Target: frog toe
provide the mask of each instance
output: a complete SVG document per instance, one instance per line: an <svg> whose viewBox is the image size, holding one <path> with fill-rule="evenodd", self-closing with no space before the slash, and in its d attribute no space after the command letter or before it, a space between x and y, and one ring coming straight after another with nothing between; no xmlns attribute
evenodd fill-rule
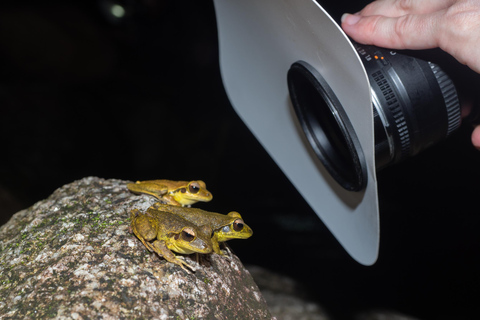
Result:
<svg viewBox="0 0 480 320"><path fill-rule="evenodd" d="M186 268L184 266L188 267L193 273L197 271L196 270L195 268L184 261L183 260L179 260L180 263L176 263L180 265L182 269L183 269L187 272L190 273L190 271Z"/></svg>

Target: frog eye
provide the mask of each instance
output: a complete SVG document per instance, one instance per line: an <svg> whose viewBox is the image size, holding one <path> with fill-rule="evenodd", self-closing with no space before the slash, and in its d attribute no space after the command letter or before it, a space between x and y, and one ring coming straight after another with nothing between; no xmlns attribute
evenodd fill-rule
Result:
<svg viewBox="0 0 480 320"><path fill-rule="evenodd" d="M190 242L194 240L196 235L194 231L193 230L189 228L186 228L182 230L181 235L182 240L187 241L185 242Z"/></svg>
<svg viewBox="0 0 480 320"><path fill-rule="evenodd" d="M233 225L233 229L238 232L239 231L240 231L244 228L244 224L243 220L239 219L238 219L234 221Z"/></svg>
<svg viewBox="0 0 480 320"><path fill-rule="evenodd" d="M194 194L199 192L200 191L200 187L198 183L197 182L193 182L189 184L189 189L190 193L193 193Z"/></svg>

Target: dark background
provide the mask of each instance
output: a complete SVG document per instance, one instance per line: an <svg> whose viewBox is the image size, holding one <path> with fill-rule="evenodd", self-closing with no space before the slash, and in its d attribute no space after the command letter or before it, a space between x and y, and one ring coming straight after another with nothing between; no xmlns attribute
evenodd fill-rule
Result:
<svg viewBox="0 0 480 320"><path fill-rule="evenodd" d="M372 267L361 266L348 256L287 180L233 111L223 89L218 64L215 12L211 1L124 1L128 16L121 20L110 19L103 9L108 1L64 1L17 1L15 5L0 4L0 143L0 222L5 223L13 213L49 196L56 188L86 176L138 180L165 178L179 180L203 179L216 198L201 208L220 212L239 211L254 231L254 237L245 241L232 241L231 246L245 264L256 264L297 279L311 298L324 306L334 319L347 319L358 312L375 309L395 310L423 319L467 319L479 313L480 281L480 215L476 206L480 195L480 153L470 145L471 126L465 125L448 140L393 168L388 168L379 174L379 197L381 212L381 243L379 261ZM323 6L338 20L349 1L325 1ZM347 10L354 13L363 6L357 2Z"/></svg>

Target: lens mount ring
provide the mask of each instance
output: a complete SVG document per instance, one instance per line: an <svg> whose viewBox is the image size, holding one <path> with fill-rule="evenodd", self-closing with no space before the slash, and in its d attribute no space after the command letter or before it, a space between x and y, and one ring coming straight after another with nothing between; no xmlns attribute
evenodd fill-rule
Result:
<svg viewBox="0 0 480 320"><path fill-rule="evenodd" d="M287 80L290 97L294 110L309 143L316 155L333 178L345 189L349 191L360 191L366 188L367 182L367 170L366 163L360 143L351 123L339 100L327 82L315 68L303 61L298 61L292 64L287 74Z"/></svg>

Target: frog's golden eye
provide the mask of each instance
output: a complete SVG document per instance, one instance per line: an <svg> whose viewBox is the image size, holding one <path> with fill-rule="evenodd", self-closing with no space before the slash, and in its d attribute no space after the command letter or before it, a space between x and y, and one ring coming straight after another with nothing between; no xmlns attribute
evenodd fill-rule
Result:
<svg viewBox="0 0 480 320"><path fill-rule="evenodd" d="M189 189L190 193L193 193L194 194L199 192L200 191L200 187L198 183L196 182L191 182L193 183L189 184Z"/></svg>
<svg viewBox="0 0 480 320"><path fill-rule="evenodd" d="M190 242L194 240L196 235L194 231L193 230L189 228L186 228L182 230L181 235L182 240L187 241L185 242Z"/></svg>
<svg viewBox="0 0 480 320"><path fill-rule="evenodd" d="M233 229L238 232L239 231L240 231L244 228L244 224L243 220L239 219L238 219L234 221L233 225Z"/></svg>

